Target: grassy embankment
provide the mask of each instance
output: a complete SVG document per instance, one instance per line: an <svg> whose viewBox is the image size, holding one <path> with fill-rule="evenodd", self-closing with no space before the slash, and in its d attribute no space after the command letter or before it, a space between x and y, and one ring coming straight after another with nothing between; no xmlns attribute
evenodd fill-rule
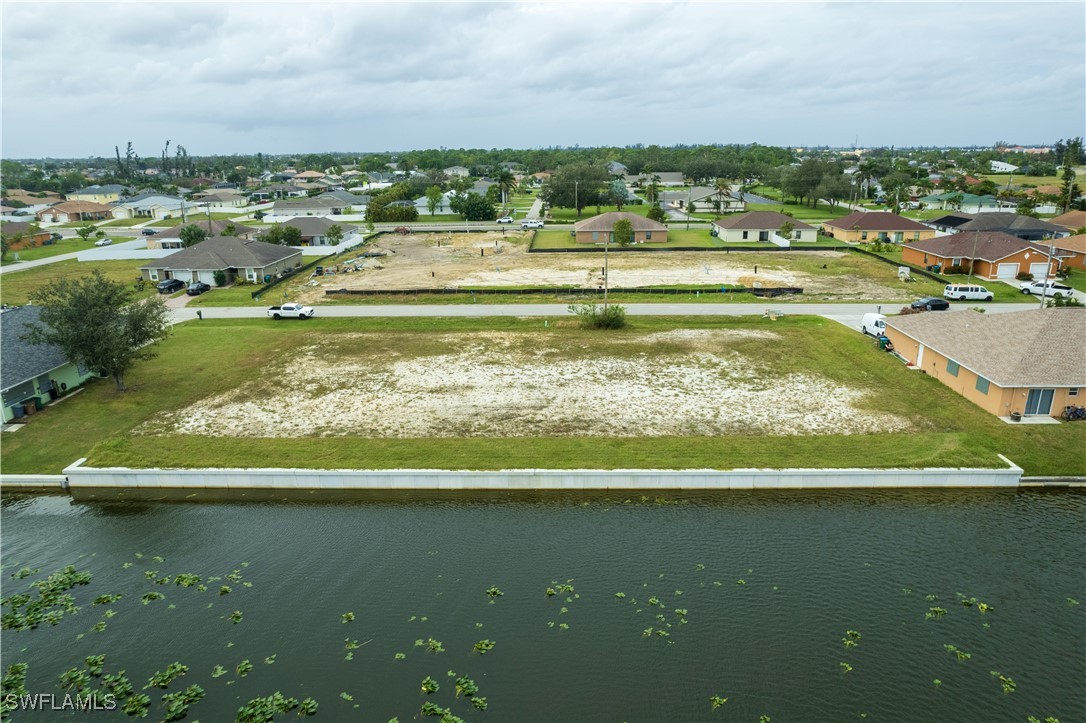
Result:
<svg viewBox="0 0 1086 723"><path fill-rule="evenodd" d="M262 320L208 320L181 325L161 347L157 359L137 365L128 376L130 391L118 394L108 380L95 380L81 393L35 416L18 435L6 435L0 460L7 473L54 473L85 455L93 466L194 467L424 468L437 466L450 469L571 468L914 467L998 467L997 451L1006 455L1031 474L1086 475L1086 424L1006 425L927 376L909 371L893 358L877 350L871 340L828 320L812 317L790 317L773 322L754 317L720 319L637 317L626 331L583 332L570 319L552 323L508 318L320 319L292 325ZM570 357L599 358L600 339L624 341L609 345L608 355L634 358L657 347L637 338L638 334L677 328L769 328L781 338L743 341L740 351L771 384L791 373L809 374L869 392L862 406L908 418L916 428L912 432L845 435L776 436L763 434L707 437L583 438L441 438L405 439L340 437L234 438L187 435L147 436L129 433L157 413L179 409L215 394L226 393L240 401L259 393L257 378L301 348L319 344L325 335L348 332L372 335L363 348L396 348L400 359L431 353L432 333L514 331L539 335L539 344L559 345ZM335 356L324 360L334 369Z"/></svg>

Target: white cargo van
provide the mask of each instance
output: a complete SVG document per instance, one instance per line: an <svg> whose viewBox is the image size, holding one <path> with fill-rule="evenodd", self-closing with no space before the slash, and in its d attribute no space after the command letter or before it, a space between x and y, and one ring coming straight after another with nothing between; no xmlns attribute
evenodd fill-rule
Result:
<svg viewBox="0 0 1086 723"><path fill-rule="evenodd" d="M878 313L868 313L863 316L861 324L861 331L865 334L869 334L876 337L882 335L885 330L885 316Z"/></svg>
<svg viewBox="0 0 1086 723"><path fill-rule="evenodd" d="M968 285L946 285L943 294L944 298L960 300L970 300L993 301L993 295L988 289L982 286Z"/></svg>

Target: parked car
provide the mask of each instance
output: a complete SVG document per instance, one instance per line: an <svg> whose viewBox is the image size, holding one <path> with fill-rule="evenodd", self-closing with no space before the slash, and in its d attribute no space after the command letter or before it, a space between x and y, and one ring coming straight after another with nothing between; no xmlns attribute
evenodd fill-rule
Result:
<svg viewBox="0 0 1086 723"><path fill-rule="evenodd" d="M109 238L104 238L94 242L94 246L98 247L102 247L110 245L114 242Z"/></svg>
<svg viewBox="0 0 1086 723"><path fill-rule="evenodd" d="M155 235L158 232L154 229L148 228L143 228L141 231L142 235L147 236Z"/></svg>
<svg viewBox="0 0 1086 723"><path fill-rule="evenodd" d="M185 288L185 284L180 279L174 278L159 281L156 285L157 292L161 294L173 293Z"/></svg>
<svg viewBox="0 0 1086 723"><path fill-rule="evenodd" d="M511 216L504 216L497 219L496 222L502 224L512 224L514 220Z"/></svg>
<svg viewBox="0 0 1086 723"><path fill-rule="evenodd" d="M194 296L199 295L210 290L211 286L204 282L195 282L188 285L186 292L187 295Z"/></svg>
<svg viewBox="0 0 1086 723"><path fill-rule="evenodd" d="M973 300L992 301L994 297L992 293L987 288L982 286L962 285L946 285L944 289L943 296L948 299L967 300Z"/></svg>
<svg viewBox="0 0 1086 723"><path fill-rule="evenodd" d="M948 310L950 306L946 300L936 297L925 297L911 303L911 308L916 309L926 309L927 311Z"/></svg>
<svg viewBox="0 0 1086 723"><path fill-rule="evenodd" d="M543 220L539 219L526 219L521 222L521 228L523 229L544 228L544 224Z"/></svg>
<svg viewBox="0 0 1086 723"><path fill-rule="evenodd" d="M59 233L55 232L51 233L50 237L52 241L58 241L63 239L63 236Z"/></svg>
<svg viewBox="0 0 1086 723"><path fill-rule="evenodd" d="M863 316L861 323L861 329L862 333L878 337L884 333L885 329L885 316L878 313L868 313Z"/></svg>
<svg viewBox="0 0 1086 723"><path fill-rule="evenodd" d="M289 303L279 306L271 306L267 311L267 315L277 320L284 318L291 318L308 319L313 317L315 313L314 308L297 303Z"/></svg>
<svg viewBox="0 0 1086 723"><path fill-rule="evenodd" d="M1072 287L1053 281L1033 281L1020 283L1020 289L1023 294L1045 295L1055 297L1071 296L1073 291Z"/></svg>

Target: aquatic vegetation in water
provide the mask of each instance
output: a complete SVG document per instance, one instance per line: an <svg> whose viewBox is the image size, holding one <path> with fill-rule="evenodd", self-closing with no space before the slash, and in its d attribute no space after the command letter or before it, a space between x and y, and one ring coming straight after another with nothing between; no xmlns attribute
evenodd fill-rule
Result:
<svg viewBox="0 0 1086 723"><path fill-rule="evenodd" d="M944 647L948 652L956 654L958 660L963 662L971 658L971 654L957 648L955 645L945 644Z"/></svg>
<svg viewBox="0 0 1086 723"><path fill-rule="evenodd" d="M550 597L556 595L556 591L552 588L548 587L545 592L548 597Z"/></svg>
<svg viewBox="0 0 1086 723"><path fill-rule="evenodd" d="M271 723L275 718L277 714L286 714L299 707L299 702L296 698L283 696L281 692L277 691L272 695L267 697L260 697L252 699L238 710L236 720L240 723ZM312 715L315 710L316 704L314 700L310 707L313 712L305 712L299 711L299 715Z"/></svg>
<svg viewBox="0 0 1086 723"><path fill-rule="evenodd" d="M191 587L200 583L201 579L199 575L184 573L175 576L174 580L175 584L184 587Z"/></svg>
<svg viewBox="0 0 1086 723"><path fill-rule="evenodd" d="M228 616L230 621L234 624L240 623L243 619L243 615L241 611L235 610Z"/></svg>
<svg viewBox="0 0 1086 723"><path fill-rule="evenodd" d="M219 592L219 596L228 594L232 592L232 588L228 586L224 585L220 587Z"/></svg>
<svg viewBox="0 0 1086 723"><path fill-rule="evenodd" d="M64 690L68 690L74 687L77 694L82 695L89 690L90 682L90 677L87 672L74 667L62 673L59 677L58 687Z"/></svg>
<svg viewBox="0 0 1086 723"><path fill-rule="evenodd" d="M487 596L492 600L505 594L496 586L492 586L486 590Z"/></svg>
<svg viewBox="0 0 1086 723"><path fill-rule="evenodd" d="M939 679L933 679L933 683L936 688L938 688L942 685L942 681Z"/></svg>
<svg viewBox="0 0 1086 723"><path fill-rule="evenodd" d="M106 594L97 596L94 600L92 605L110 604L122 598L122 594L117 594Z"/></svg>
<svg viewBox="0 0 1086 723"><path fill-rule="evenodd" d="M626 594L622 592L616 592L614 597L621 599L626 597Z"/></svg>
<svg viewBox="0 0 1086 723"><path fill-rule="evenodd" d="M217 678L222 676L226 674L226 670L222 665L215 665L211 674L211 678Z"/></svg>
<svg viewBox="0 0 1086 723"><path fill-rule="evenodd" d="M166 714L164 719L167 723L180 720L187 716L189 707L200 701L205 695L203 688L197 684L192 684L182 691L163 695L162 700L166 707Z"/></svg>
<svg viewBox="0 0 1086 723"><path fill-rule="evenodd" d="M984 615L994 609L991 606L983 602L977 602L977 607L979 611Z"/></svg>
<svg viewBox="0 0 1086 723"><path fill-rule="evenodd" d="M428 650L436 654L441 653L445 651L441 642L432 638L427 638L426 645Z"/></svg>
<svg viewBox="0 0 1086 723"><path fill-rule="evenodd" d="M172 681L178 677L187 674L189 667L178 662L173 662L167 666L165 670L161 671L157 671L148 679L148 684L144 686L145 690L152 687L159 688L167 688Z"/></svg>
<svg viewBox="0 0 1086 723"><path fill-rule="evenodd" d="M925 619L935 619L942 616L944 616L948 613L945 609L938 607L931 607L925 615Z"/></svg>
<svg viewBox="0 0 1086 723"><path fill-rule="evenodd" d="M273 654L273 655L266 657L264 661L266 665L267 664L274 664L276 659L276 654Z"/></svg>
<svg viewBox="0 0 1086 723"><path fill-rule="evenodd" d="M1014 692L1016 688L1016 683L1010 678L1003 675L997 671L990 671L991 676L999 678L1002 688L1004 694L1008 694Z"/></svg>
<svg viewBox="0 0 1086 723"><path fill-rule="evenodd" d="M19 570L11 575L12 578L19 580L23 579L39 572L40 568L36 568L32 569L28 567L24 567Z"/></svg>
<svg viewBox="0 0 1086 723"><path fill-rule="evenodd" d="M423 679L421 686L421 692L428 695L438 692L440 689L440 685L432 677L428 676Z"/></svg>
<svg viewBox="0 0 1086 723"><path fill-rule="evenodd" d="M857 647L862 636L858 631L852 630L846 630L846 637L842 638L843 645L847 648Z"/></svg>
<svg viewBox="0 0 1086 723"><path fill-rule="evenodd" d="M769 715L764 715L764 714L759 717L759 723L770 723L771 719Z"/></svg>
<svg viewBox="0 0 1086 723"><path fill-rule="evenodd" d="M102 675L105 658L104 654L93 656L87 656L84 661L90 675L94 677L98 677Z"/></svg>
<svg viewBox="0 0 1086 723"><path fill-rule="evenodd" d="M717 695L713 695L710 699L711 706L711 710L715 711L725 704L728 700L728 698L722 697Z"/></svg>
<svg viewBox="0 0 1086 723"><path fill-rule="evenodd" d="M488 706L486 697L476 697L472 698L472 704L477 710L484 711L486 710Z"/></svg>
<svg viewBox="0 0 1086 723"><path fill-rule="evenodd" d="M248 659L245 659L236 666L236 673L242 677L246 677L248 673L251 672L254 666Z"/></svg>
<svg viewBox="0 0 1086 723"><path fill-rule="evenodd" d="M141 595L141 602L144 606L155 600L160 600L166 598L162 593L154 592L149 592Z"/></svg>
<svg viewBox="0 0 1086 723"><path fill-rule="evenodd" d="M349 702L351 702L354 700L353 696L346 692L341 692L340 694L340 698Z"/></svg>
<svg viewBox="0 0 1086 723"><path fill-rule="evenodd" d="M344 624L355 620L355 614L352 612L348 612L341 615L342 621Z"/></svg>
<svg viewBox="0 0 1086 723"><path fill-rule="evenodd" d="M78 570L70 565L61 570L50 574L46 579L33 582L30 587L36 588L38 597L33 599L29 593L20 593L0 598L0 609L4 610L0 618L0 627L5 630L28 630L37 628L43 622L56 626L66 613L76 613L79 608L74 605L74 597L67 592L77 586L90 584L92 573Z"/></svg>
<svg viewBox="0 0 1086 723"><path fill-rule="evenodd" d="M394 660L401 660L406 659L406 654L401 652L398 652L394 654Z"/></svg>
<svg viewBox="0 0 1086 723"><path fill-rule="evenodd" d="M747 582L743 579L738 579L736 582L737 585L745 585L746 583Z"/></svg>
<svg viewBox="0 0 1086 723"><path fill-rule="evenodd" d="M455 680L456 697L458 697L462 694L466 697L472 697L480 690L474 680L466 676L461 676Z"/></svg>
<svg viewBox="0 0 1086 723"><path fill-rule="evenodd" d="M564 623L560 623L559 626L558 626L560 630L567 630L571 627L568 624Z"/></svg>
<svg viewBox="0 0 1086 723"><path fill-rule="evenodd" d="M903 587L905 588L901 588L903 593L906 595L910 595L912 593L912 589L907 587Z"/></svg>
<svg viewBox="0 0 1086 723"><path fill-rule="evenodd" d="M1058 719L1050 716L1046 717L1042 720L1031 715L1027 717L1027 723L1059 723Z"/></svg>
<svg viewBox="0 0 1086 723"><path fill-rule="evenodd" d="M648 599L648 604L651 605L662 607L662 604L660 600L654 596L653 596Z"/></svg>
<svg viewBox="0 0 1086 723"><path fill-rule="evenodd" d="M298 715L301 716L312 716L316 714L319 704L313 697L308 697L300 701Z"/></svg>
<svg viewBox="0 0 1086 723"><path fill-rule="evenodd" d="M118 699L124 698L131 695L134 690L129 680L126 676L123 669L116 674L112 675L107 674L102 677L102 685L105 687Z"/></svg>
<svg viewBox="0 0 1086 723"><path fill-rule="evenodd" d="M128 697L122 707L122 711L128 715L134 717L146 717L151 701L148 695L140 693Z"/></svg>
<svg viewBox="0 0 1086 723"><path fill-rule="evenodd" d="M106 630L107 626L105 622L99 620L92 628L93 631L98 632L102 632Z"/></svg>
<svg viewBox="0 0 1086 723"><path fill-rule="evenodd" d="M842 673L847 673L854 669L852 666L846 662L840 662L839 664L842 670Z"/></svg>
<svg viewBox="0 0 1086 723"><path fill-rule="evenodd" d="M495 642L490 640L480 640L474 644L473 648L476 653L484 654L493 649Z"/></svg>

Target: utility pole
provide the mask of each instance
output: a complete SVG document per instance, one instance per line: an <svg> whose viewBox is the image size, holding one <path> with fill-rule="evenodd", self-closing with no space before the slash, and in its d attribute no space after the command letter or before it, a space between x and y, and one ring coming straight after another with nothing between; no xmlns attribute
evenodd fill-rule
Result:
<svg viewBox="0 0 1086 723"><path fill-rule="evenodd" d="M579 217L578 194L579 181L575 181L575 211L577 212L577 216Z"/></svg>
<svg viewBox="0 0 1086 723"><path fill-rule="evenodd" d="M605 317L607 312L608 304L609 275L608 252L610 238L613 234L613 231L608 231L605 240L605 249L604 280L604 311Z"/></svg>
<svg viewBox="0 0 1086 723"><path fill-rule="evenodd" d="M1046 268L1040 301L1040 308L1044 310L1046 303L1046 299L1051 267L1051 260L1054 253L1054 237L1050 239L1050 245L1048 254L1048 258L1046 261Z"/></svg>
<svg viewBox="0 0 1086 723"><path fill-rule="evenodd" d="M975 278L975 268L977 247L979 239L979 229L977 229L975 233L975 237L972 256L970 262L970 276Z"/></svg>

